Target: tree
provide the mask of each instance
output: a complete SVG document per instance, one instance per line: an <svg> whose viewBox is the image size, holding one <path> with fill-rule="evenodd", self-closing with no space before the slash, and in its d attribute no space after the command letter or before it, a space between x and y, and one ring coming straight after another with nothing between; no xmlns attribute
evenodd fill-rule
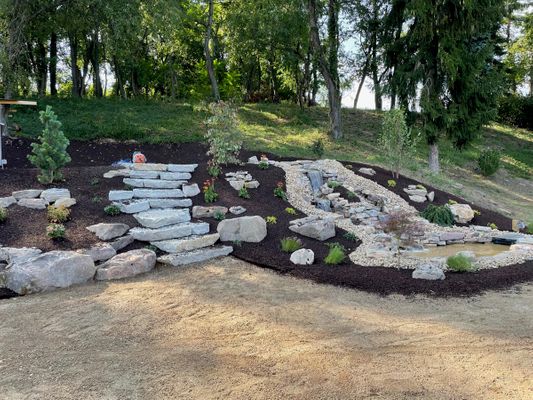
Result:
<svg viewBox="0 0 533 400"><path fill-rule="evenodd" d="M213 18L214 6L214 0L208 0L208 13L206 26L206 30L204 42L204 49L207 69L212 89L212 94L215 101L220 101L220 95L216 76L213 64L211 53L210 45L212 33Z"/></svg>

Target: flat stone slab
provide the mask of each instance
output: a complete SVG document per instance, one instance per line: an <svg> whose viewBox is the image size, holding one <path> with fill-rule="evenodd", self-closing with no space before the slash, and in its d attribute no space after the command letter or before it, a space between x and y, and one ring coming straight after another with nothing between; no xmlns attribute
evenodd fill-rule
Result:
<svg viewBox="0 0 533 400"><path fill-rule="evenodd" d="M107 179L111 179L117 177L125 177L130 176L130 170L126 168L122 169L116 170L111 170L103 174L103 177Z"/></svg>
<svg viewBox="0 0 533 400"><path fill-rule="evenodd" d="M215 247L205 248L188 252L172 254L168 254L160 257L156 260L161 263L173 266L181 266L190 264L209 260L215 258L230 255L233 251L233 246L217 246Z"/></svg>
<svg viewBox="0 0 533 400"><path fill-rule="evenodd" d="M133 163L131 167L133 171L166 171L167 169L167 165L165 164L149 163Z"/></svg>
<svg viewBox="0 0 533 400"><path fill-rule="evenodd" d="M78 250L79 254L85 254L90 256L94 262L105 261L113 257L117 254L115 248L111 244L105 243L100 243L102 244L97 244L90 248L86 249Z"/></svg>
<svg viewBox="0 0 533 400"><path fill-rule="evenodd" d="M160 171L141 171L131 170L128 176L131 178L136 179L158 179L160 175Z"/></svg>
<svg viewBox="0 0 533 400"><path fill-rule="evenodd" d="M115 202L114 204L118 206L121 212L128 214L134 214L149 210L150 208L150 202L147 200L136 200L128 201L123 202Z"/></svg>
<svg viewBox="0 0 533 400"><path fill-rule="evenodd" d="M91 232L95 233L98 238L105 241L111 240L121 236L125 234L130 228L127 224L119 223L100 223L93 225L89 226L85 228Z"/></svg>
<svg viewBox="0 0 533 400"><path fill-rule="evenodd" d="M219 236L218 232L213 234L204 235L198 236L192 236L181 239L168 240L164 241L155 241L150 244L155 246L161 250L168 253L178 253L195 250L202 248L208 247L213 245L219 240Z"/></svg>
<svg viewBox="0 0 533 400"><path fill-rule="evenodd" d="M95 280L110 280L121 279L134 276L139 274L148 272L154 268L156 263L156 255L154 251L146 249L138 249L117 255L99 266L96 272Z"/></svg>
<svg viewBox="0 0 533 400"><path fill-rule="evenodd" d="M218 206L194 206L192 209L192 214L193 218L211 218L219 214L225 215L228 211L228 207Z"/></svg>
<svg viewBox="0 0 533 400"><path fill-rule="evenodd" d="M132 243L133 243L135 239L130 235L125 235L120 237L109 243L117 252L128 246Z"/></svg>
<svg viewBox="0 0 533 400"><path fill-rule="evenodd" d="M336 235L335 224L333 219L327 218L323 219L316 216L311 216L300 219L291 221L289 228L292 231L302 235L321 241L329 239Z"/></svg>
<svg viewBox="0 0 533 400"><path fill-rule="evenodd" d="M160 178L164 180L182 181L182 180L186 181L191 179L192 177L191 173L185 172L161 172L160 174Z"/></svg>
<svg viewBox="0 0 533 400"><path fill-rule="evenodd" d="M114 190L110 191L108 197L110 202L111 201L116 201L129 200L133 198L133 191L129 190Z"/></svg>
<svg viewBox="0 0 533 400"><path fill-rule="evenodd" d="M229 212L234 215L240 215L246 212L246 208L245 208L241 206L234 206L229 208Z"/></svg>
<svg viewBox="0 0 533 400"><path fill-rule="evenodd" d="M50 188L52 189L43 190L45 191L41 192L40 197L49 203L52 203L59 199L64 198L70 198L71 196L70 192L68 189L60 188Z"/></svg>
<svg viewBox="0 0 533 400"><path fill-rule="evenodd" d="M32 209L44 210L48 206L48 202L46 200L38 198L23 198L19 200L17 204L22 207L24 207Z"/></svg>
<svg viewBox="0 0 533 400"><path fill-rule="evenodd" d="M198 166L198 164L168 164L167 169L168 171L173 172L186 172L191 173L195 171L195 170Z"/></svg>
<svg viewBox="0 0 533 400"><path fill-rule="evenodd" d="M191 184L189 185L184 185L182 186L182 190L185 196L188 197L193 197L201 193L200 189L198 185L199 184Z"/></svg>
<svg viewBox="0 0 533 400"><path fill-rule="evenodd" d="M133 197L136 198L181 198L186 197L181 189L133 189Z"/></svg>
<svg viewBox="0 0 533 400"><path fill-rule="evenodd" d="M34 189L27 189L29 190L24 190L12 192L12 196L17 200L23 199L27 199L38 198L42 192L42 190Z"/></svg>
<svg viewBox="0 0 533 400"><path fill-rule="evenodd" d="M191 219L190 213L188 209L155 209L132 215L142 226L154 229L190 221Z"/></svg>
<svg viewBox="0 0 533 400"><path fill-rule="evenodd" d="M191 199L185 198L183 199L148 199L151 208L178 208L191 207L193 203Z"/></svg>
<svg viewBox="0 0 533 400"><path fill-rule="evenodd" d="M141 188L168 189L175 189L179 188L183 185L184 181L174 180L145 179L124 178L123 180L124 184L128 185L132 187Z"/></svg>
<svg viewBox="0 0 533 400"><path fill-rule="evenodd" d="M64 207L69 208L77 204L77 203L76 199L72 198L61 198L59 199L58 199L54 202L54 206L59 207Z"/></svg>
<svg viewBox="0 0 533 400"><path fill-rule="evenodd" d="M0 208L7 208L12 205L17 203L17 201L13 196L9 196L7 197L1 197L0 200Z"/></svg>
<svg viewBox="0 0 533 400"><path fill-rule="evenodd" d="M202 223L185 223L167 226L163 227L164 228L153 229L137 227L130 229L129 234L136 240L150 242L182 238L191 235L200 235L207 234L210 228L208 223Z"/></svg>
<svg viewBox="0 0 533 400"><path fill-rule="evenodd" d="M28 247L20 248L4 247L0 247L0 261L8 263L23 262L35 257L41 254L43 252L39 249L35 248L26 248Z"/></svg>

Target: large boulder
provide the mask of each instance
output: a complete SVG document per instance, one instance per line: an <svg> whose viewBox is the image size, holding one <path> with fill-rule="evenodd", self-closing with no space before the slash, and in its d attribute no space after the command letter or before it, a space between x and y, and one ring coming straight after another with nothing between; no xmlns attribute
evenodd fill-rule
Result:
<svg viewBox="0 0 533 400"><path fill-rule="evenodd" d="M217 230L220 235L220 241L232 241L251 242L255 243L260 242L267 236L267 227L266 222L261 216L246 216L231 219L227 219L220 222L217 227Z"/></svg>
<svg viewBox="0 0 533 400"><path fill-rule="evenodd" d="M89 255L93 260L95 262L105 261L113 257L117 254L115 248L111 244L105 243L100 243L95 245L88 249L77 250L79 253Z"/></svg>
<svg viewBox="0 0 533 400"><path fill-rule="evenodd" d="M4 262L7 264L19 262L23 262L35 257L41 254L43 252L39 249L35 248L18 248L4 247L0 247L0 262Z"/></svg>
<svg viewBox="0 0 533 400"><path fill-rule="evenodd" d="M146 249L138 249L117 255L99 266L96 273L96 280L109 280L126 278L150 271L155 267L156 261L156 255L154 251Z"/></svg>
<svg viewBox="0 0 533 400"><path fill-rule="evenodd" d="M71 251L51 251L22 262L14 262L6 271L6 287L19 294L28 294L68 287L75 284L83 283L94 278L96 268L94 262L90 256Z"/></svg>
<svg viewBox="0 0 533 400"><path fill-rule="evenodd" d="M305 218L294 220L290 222L289 229L294 232L317 240L322 241L332 238L336 235L334 219L328 218L323 218L316 216L311 216Z"/></svg>
<svg viewBox="0 0 533 400"><path fill-rule="evenodd" d="M293 264L300 265L309 265L313 264L315 256L313 250L309 249L299 249L291 254L290 259L290 260Z"/></svg>
<svg viewBox="0 0 533 400"><path fill-rule="evenodd" d="M12 195L17 201L23 199L31 199L39 197L39 196L42 192L42 190L36 189L26 189L28 190L23 190L12 192Z"/></svg>
<svg viewBox="0 0 533 400"><path fill-rule="evenodd" d="M450 204L449 207L454 217L455 222L463 224L469 223L473 219L475 215L473 209L467 204Z"/></svg>
<svg viewBox="0 0 533 400"><path fill-rule="evenodd" d="M12 205L17 203L17 201L13 196L9 196L7 197L0 197L0 207L2 208L6 208Z"/></svg>
<svg viewBox="0 0 533 400"><path fill-rule="evenodd" d="M412 276L413 279L434 280L445 280L445 275L442 269L438 265L432 264L424 264L419 266L413 271Z"/></svg>
<svg viewBox="0 0 533 400"><path fill-rule="evenodd" d="M71 196L70 192L68 189L60 188L50 188L52 189L47 189L43 191L40 195L40 198L44 199L47 203L52 203L59 199L66 198L70 198Z"/></svg>
<svg viewBox="0 0 533 400"><path fill-rule="evenodd" d="M119 223L100 223L94 225L88 226L86 229L96 234L99 239L106 241L114 239L123 235L130 229L127 224Z"/></svg>

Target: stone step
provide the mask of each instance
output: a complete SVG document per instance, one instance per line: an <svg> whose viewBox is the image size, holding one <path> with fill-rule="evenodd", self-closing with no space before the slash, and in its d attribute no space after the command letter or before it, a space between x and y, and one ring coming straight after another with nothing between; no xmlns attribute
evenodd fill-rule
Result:
<svg viewBox="0 0 533 400"><path fill-rule="evenodd" d="M164 198L180 198L187 197L182 190L178 189L133 189L133 198L149 198L153 199Z"/></svg>
<svg viewBox="0 0 533 400"><path fill-rule="evenodd" d="M163 264L174 266L181 266L209 260L215 258L230 255L233 251L233 246L214 246L212 247L204 248L187 252L163 255L156 260Z"/></svg>
<svg viewBox="0 0 533 400"><path fill-rule="evenodd" d="M156 229L137 227L130 229L129 233L135 240L148 242L178 239L193 235L203 235L209 233L209 224L204 222L198 223L193 223L189 222L164 227Z"/></svg>
<svg viewBox="0 0 533 400"><path fill-rule="evenodd" d="M195 170L198 166L198 164L168 164L167 169L170 172L191 173L195 171Z"/></svg>
<svg viewBox="0 0 533 400"><path fill-rule="evenodd" d="M188 198L184 198L182 199L148 199L151 208L155 209L160 208L173 208L192 207L192 200Z"/></svg>
<svg viewBox="0 0 533 400"><path fill-rule="evenodd" d="M188 180L192 178L191 174L187 172L160 172L159 177L164 180L173 180L177 181L184 180Z"/></svg>
<svg viewBox="0 0 533 400"><path fill-rule="evenodd" d="M183 238L184 239L177 239L161 241L154 241L150 243L152 245L167 253L178 253L195 250L202 248L208 247L214 245L218 241L220 236L217 232L213 234L201 235L195 235Z"/></svg>
<svg viewBox="0 0 533 400"><path fill-rule="evenodd" d="M127 200L120 202L114 202L113 204L117 205L122 213L130 214L134 214L150 210L150 202L147 200Z"/></svg>
<svg viewBox="0 0 533 400"><path fill-rule="evenodd" d="M143 226L147 228L155 229L170 225L173 225L190 221L191 217L189 209L152 209L147 211L141 212L132 216Z"/></svg>
<svg viewBox="0 0 533 400"><path fill-rule="evenodd" d="M187 183L186 181L174 180L147 179L140 179L124 178L123 180L124 184L137 188L142 188L165 189L176 189L180 188L183 184Z"/></svg>

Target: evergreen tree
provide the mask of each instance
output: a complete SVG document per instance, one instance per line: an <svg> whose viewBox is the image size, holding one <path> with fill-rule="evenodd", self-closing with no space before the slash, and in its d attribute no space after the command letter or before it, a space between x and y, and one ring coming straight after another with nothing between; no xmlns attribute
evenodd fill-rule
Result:
<svg viewBox="0 0 533 400"><path fill-rule="evenodd" d="M38 177L39 182L46 184L50 184L54 182L63 179L60 169L72 160L66 150L69 145L69 141L61 130L62 125L55 114L52 110L51 106L47 106L46 110L40 112L40 120L44 125L44 129L42 133L39 137L39 143L32 143L32 154L28 155L28 158L32 164L41 170L41 174Z"/></svg>

